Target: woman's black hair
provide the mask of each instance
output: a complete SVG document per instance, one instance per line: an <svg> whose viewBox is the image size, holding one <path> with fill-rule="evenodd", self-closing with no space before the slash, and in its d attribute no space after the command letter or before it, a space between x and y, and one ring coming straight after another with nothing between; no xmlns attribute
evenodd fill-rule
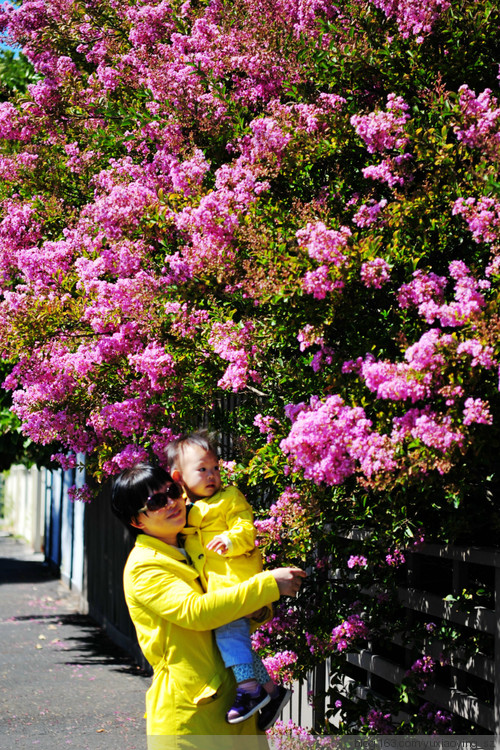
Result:
<svg viewBox="0 0 500 750"><path fill-rule="evenodd" d="M127 526L134 537L141 531L130 524L132 520L136 520L140 509L145 506L146 501L149 496L163 487L165 483L173 481L170 475L164 468L150 465L145 463L139 463L124 470L114 478L112 486L111 501L111 507L115 516Z"/></svg>

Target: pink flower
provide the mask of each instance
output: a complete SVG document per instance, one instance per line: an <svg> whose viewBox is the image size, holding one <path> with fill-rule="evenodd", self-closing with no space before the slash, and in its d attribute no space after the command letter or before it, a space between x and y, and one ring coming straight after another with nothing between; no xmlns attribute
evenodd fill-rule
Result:
<svg viewBox="0 0 500 750"><path fill-rule="evenodd" d="M406 672L406 676L416 678L417 686L418 690L425 690L428 684L428 675L433 675L435 669L436 663L431 656L425 655L421 658L416 660L410 669Z"/></svg>
<svg viewBox="0 0 500 750"><path fill-rule="evenodd" d="M356 640L369 638L369 630L365 622L361 619L359 615L353 614L348 617L343 623L333 629L331 638L332 644L336 646L336 651L343 651L351 647Z"/></svg>
<svg viewBox="0 0 500 750"><path fill-rule="evenodd" d="M271 678L276 682L291 682L293 678L293 669L290 668L297 662L298 658L297 654L290 650L285 650L277 653L272 656L265 657L262 661L268 671Z"/></svg>
<svg viewBox="0 0 500 750"><path fill-rule="evenodd" d="M385 559L387 564L391 567L398 567L406 563L405 557L402 551L398 549L395 549L391 552L389 549Z"/></svg>
<svg viewBox="0 0 500 750"><path fill-rule="evenodd" d="M384 152L388 150L404 148L409 140L404 132L404 127L409 117L407 113L409 108L402 98L390 93L387 99L387 111L372 112L367 115L355 115L351 117L351 123L354 127L358 135L362 138L366 145L369 153Z"/></svg>
<svg viewBox="0 0 500 750"><path fill-rule="evenodd" d="M498 241L500 237L500 203L492 197L484 196L477 198L460 198L455 201L452 212L455 215L461 215L465 220L474 240L478 243L483 242L493 243Z"/></svg>
<svg viewBox="0 0 500 750"><path fill-rule="evenodd" d="M363 204L358 210L356 214L353 217L353 222L359 227L367 227L372 225L377 222L383 209L387 204L387 199L383 199L377 203L373 201L367 204Z"/></svg>
<svg viewBox="0 0 500 750"><path fill-rule="evenodd" d="M347 227L342 227L338 230L328 229L323 222L318 222L314 224L310 223L303 229L298 231L296 235L299 245L307 250L309 257L314 259L321 263L330 264L336 266L341 266L346 262L347 258L345 252L351 232Z"/></svg>
<svg viewBox="0 0 500 750"><path fill-rule="evenodd" d="M212 331L208 339L214 350L222 359L230 362L223 376L217 384L224 389L236 391L243 389L249 381L258 381L259 377L257 371L250 367L257 352L257 346L251 344L251 338L254 327L253 323L249 322L239 325L229 321L225 323L215 323L212 327Z"/></svg>
<svg viewBox="0 0 500 750"><path fill-rule="evenodd" d="M463 422L465 425L469 425L473 423L491 425L493 422L493 418L490 411L488 402L479 398L475 399L471 398L467 398L464 404L464 408L463 412L464 416Z"/></svg>
<svg viewBox="0 0 500 750"><path fill-rule="evenodd" d="M347 407L339 396L330 396L322 403L317 397L313 397L309 406L294 410L292 428L287 438L281 441L280 446L282 451L289 456L292 468L303 471L304 477L317 483L324 482L331 485L339 484L355 472L357 464L367 477L379 472L390 471L396 467L393 450L389 440L371 429L372 423L367 419L363 409Z"/></svg>
<svg viewBox="0 0 500 750"><path fill-rule="evenodd" d="M369 729L370 729L377 734L384 735L391 734L394 732L394 728L391 722L391 714L389 713L384 714L381 710L374 709L370 709L366 717L360 717L360 722L368 725Z"/></svg>
<svg viewBox="0 0 500 750"><path fill-rule="evenodd" d="M366 287L373 287L379 289L390 279L390 267L387 261L381 258L377 258L373 260L363 263L361 267L361 279Z"/></svg>
<svg viewBox="0 0 500 750"><path fill-rule="evenodd" d="M403 38L407 38L411 35L415 36L417 42L421 43L423 40L423 36L431 33L434 25L444 11L450 7L451 3L447 0L373 0L374 4L384 12L388 18L394 18L398 26L400 32Z"/></svg>
<svg viewBox="0 0 500 750"><path fill-rule="evenodd" d="M305 292L311 294L317 299L324 299L328 293L343 289L344 283L343 281L339 279L333 280L330 278L329 267L325 265L321 265L315 270L306 272L302 282L302 286Z"/></svg>
<svg viewBox="0 0 500 750"><path fill-rule="evenodd" d="M455 128L457 138L471 148L479 148L489 155L495 157L498 153L500 142L500 110L497 99L493 96L490 89L486 89L477 96L466 84L459 88L460 103L464 124L463 128Z"/></svg>

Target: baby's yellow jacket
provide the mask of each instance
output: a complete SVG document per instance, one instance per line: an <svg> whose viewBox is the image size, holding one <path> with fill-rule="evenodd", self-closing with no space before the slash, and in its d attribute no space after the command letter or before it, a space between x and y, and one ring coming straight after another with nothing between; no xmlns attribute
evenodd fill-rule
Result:
<svg viewBox="0 0 500 750"><path fill-rule="evenodd" d="M204 587L208 591L214 591L240 583L263 570L262 559L259 549L255 546L256 540L256 530L254 526L252 509L242 493L235 486L229 486L218 491L211 497L197 500L189 511L187 526L183 531L185 548L198 571ZM230 543L230 549L224 556L206 549L206 544L221 533Z"/></svg>

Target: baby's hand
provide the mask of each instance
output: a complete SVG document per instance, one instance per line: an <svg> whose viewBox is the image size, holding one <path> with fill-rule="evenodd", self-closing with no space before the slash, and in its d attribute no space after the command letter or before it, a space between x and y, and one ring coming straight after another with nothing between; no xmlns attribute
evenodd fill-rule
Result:
<svg viewBox="0 0 500 750"><path fill-rule="evenodd" d="M213 551L218 554L223 555L227 553L228 549L228 545L224 540L219 537L215 537L206 545L208 550Z"/></svg>

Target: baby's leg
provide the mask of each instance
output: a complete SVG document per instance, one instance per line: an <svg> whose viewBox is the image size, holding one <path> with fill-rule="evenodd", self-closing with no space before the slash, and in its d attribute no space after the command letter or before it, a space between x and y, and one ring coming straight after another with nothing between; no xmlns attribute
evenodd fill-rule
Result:
<svg viewBox="0 0 500 750"><path fill-rule="evenodd" d="M291 698L292 692L289 688L276 684L271 678L267 670L258 655L254 653L254 670L257 680L264 688L270 697L270 701L267 705L261 712L258 718L258 727L261 731L265 731L271 727L279 717L282 711Z"/></svg>
<svg viewBox="0 0 500 750"><path fill-rule="evenodd" d="M235 703L226 716L229 723L238 723L248 718L269 702L269 695L261 686L256 678L254 664L254 655L252 649L250 635L250 624L248 618L241 618L215 630L215 638L225 665L232 669L237 685L237 691Z"/></svg>

